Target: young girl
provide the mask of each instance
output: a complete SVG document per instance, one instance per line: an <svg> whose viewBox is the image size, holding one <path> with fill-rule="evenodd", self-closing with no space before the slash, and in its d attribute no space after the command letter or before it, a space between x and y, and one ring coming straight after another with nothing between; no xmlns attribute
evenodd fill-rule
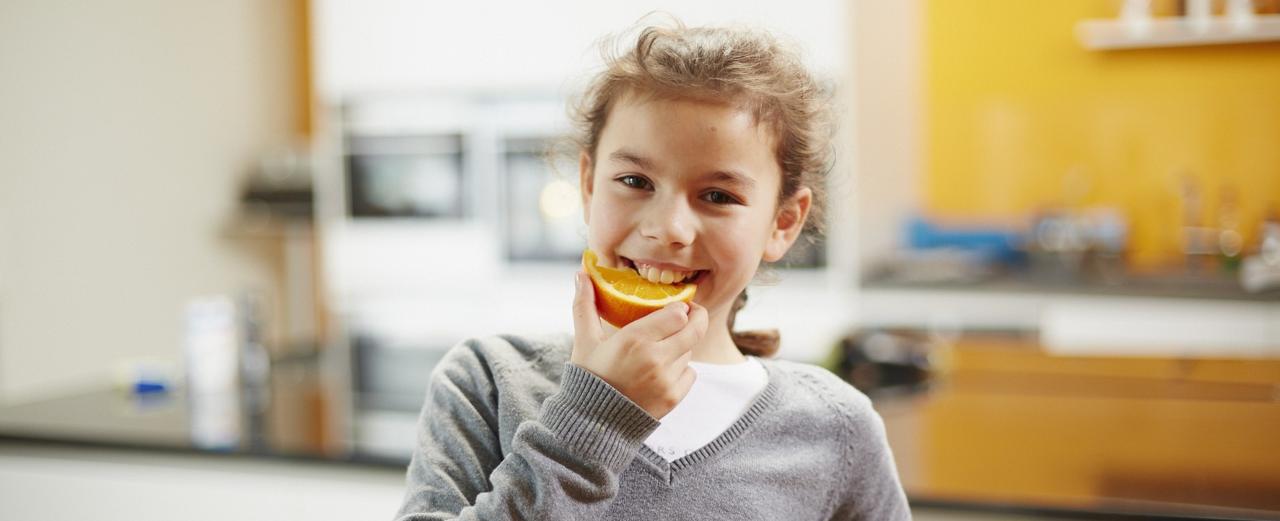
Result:
<svg viewBox="0 0 1280 521"><path fill-rule="evenodd" d="M466 341L452 350L432 373L399 519L639 519L899 520L911 518L880 419L865 396L825 370L810 365L763 358L776 350L776 339L731 332L734 316L759 265L781 259L815 211L816 192L830 162L828 113L821 90L797 58L764 33L742 30L674 27L645 29L629 52L611 59L584 96L578 111L581 186L590 246L603 266L632 269L654 281L693 280L698 288L692 304L674 303L618 329L599 319L591 280L581 271L575 276L574 334L540 338L507 336Z"/></svg>

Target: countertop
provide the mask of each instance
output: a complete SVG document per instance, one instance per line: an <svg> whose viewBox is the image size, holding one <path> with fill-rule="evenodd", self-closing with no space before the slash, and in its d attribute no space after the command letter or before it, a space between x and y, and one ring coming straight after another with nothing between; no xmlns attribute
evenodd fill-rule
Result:
<svg viewBox="0 0 1280 521"><path fill-rule="evenodd" d="M96 389L47 399L0 407L0 439L46 443L58 443L143 450L315 461L405 468L409 459L389 456L383 452L366 450L355 420L359 412L353 404L361 401L342 385L341 380L327 377L316 355L274 362L264 389L195 401L181 388L162 393L134 394L118 389ZM196 435L211 424L217 429L232 428L233 443L206 444L209 435ZM250 396L263 396L262 406L255 406ZM221 399L231 400L229 409L222 409Z"/></svg>
<svg viewBox="0 0 1280 521"><path fill-rule="evenodd" d="M951 349L951 363L920 390L907 394L872 394L884 421L905 488L913 505L956 507L979 511L1011 511L1050 516L1161 516L1166 519L1280 519L1280 420L1280 360L1213 360L1068 357L1047 355L1025 338L965 337ZM393 413L405 418L410 430L415 413L405 406L396 411L369 411L366 404L379 402L359 398L325 376L316 358L277 362L273 367L264 406L253 412L243 396L235 416L239 434L233 446L209 447L195 443L193 400L180 391L158 396L135 396L116 390L104 389L0 408L0 440L204 454L209 456L302 460L396 468L407 465L409 446L402 452L379 450L377 435L359 425L361 415Z"/></svg>

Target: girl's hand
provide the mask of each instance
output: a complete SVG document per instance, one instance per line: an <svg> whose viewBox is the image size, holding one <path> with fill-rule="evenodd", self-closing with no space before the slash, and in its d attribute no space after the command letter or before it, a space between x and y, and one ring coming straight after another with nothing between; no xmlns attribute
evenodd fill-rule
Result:
<svg viewBox="0 0 1280 521"><path fill-rule="evenodd" d="M575 335L571 358L573 363L595 374L642 408L654 418L660 419L672 410L688 393L696 376L688 364L694 347L703 337L707 329L707 310L698 304L674 303L635 321L609 335L603 332L594 299L594 288L586 272L580 271L575 275L576 291L573 307Z"/></svg>

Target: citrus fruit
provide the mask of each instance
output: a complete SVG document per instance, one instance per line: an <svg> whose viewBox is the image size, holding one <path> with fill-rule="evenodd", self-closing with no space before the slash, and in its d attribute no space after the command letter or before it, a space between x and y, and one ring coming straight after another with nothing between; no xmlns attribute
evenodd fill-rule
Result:
<svg viewBox="0 0 1280 521"><path fill-rule="evenodd" d="M597 306L601 318L612 325L619 328L654 311L658 310L673 302L689 302L694 296L698 285L691 283L681 283L667 284L652 282L643 278L635 270L624 268L618 269L597 265L598 259L593 250L587 249L583 255L583 266L594 286Z"/></svg>

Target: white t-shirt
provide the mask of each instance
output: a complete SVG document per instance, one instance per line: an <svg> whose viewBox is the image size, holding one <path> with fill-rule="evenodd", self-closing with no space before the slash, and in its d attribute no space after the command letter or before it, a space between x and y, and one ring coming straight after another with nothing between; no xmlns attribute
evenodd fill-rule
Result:
<svg viewBox="0 0 1280 521"><path fill-rule="evenodd" d="M748 356L744 362L735 364L714 364L690 361L690 367L696 372L697 377L688 394L676 407L660 420L660 426L643 442L655 453L672 462L707 445L736 422L746 411L756 396L767 386L768 376L764 366L754 357Z"/></svg>

